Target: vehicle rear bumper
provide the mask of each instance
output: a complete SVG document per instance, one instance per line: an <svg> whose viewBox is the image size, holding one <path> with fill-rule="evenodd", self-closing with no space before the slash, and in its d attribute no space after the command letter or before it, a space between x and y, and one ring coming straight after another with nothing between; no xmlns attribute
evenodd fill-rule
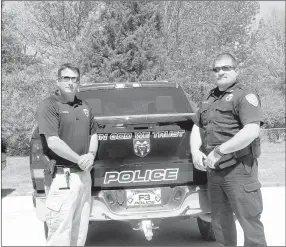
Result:
<svg viewBox="0 0 286 247"><path fill-rule="evenodd" d="M207 191L205 186L177 186L172 189L175 193L175 189L184 189L186 193L177 204L171 204L170 201L167 205L148 207L150 206L133 209L126 207L121 206L116 208L117 210L112 209L106 199L104 191L92 194L91 212L90 217L90 221L106 221L110 220L125 221L131 220L152 219L191 216L195 217L200 215L209 214L210 212L209 199L208 201ZM39 194L33 193L33 200L35 204L37 218L42 221L45 221L45 213L46 209L45 202L45 194Z"/></svg>
<svg viewBox="0 0 286 247"><path fill-rule="evenodd" d="M185 193L177 204L172 203L172 195L170 197L169 201L167 204L160 206L144 207L132 209L133 208L123 207L119 210L112 210L105 198L102 191L97 194L99 195L93 196L92 204L92 208L90 218L91 221L97 221L116 220L123 221L134 220L164 218L178 217L189 216L196 216L210 213L210 209L206 186L177 186L172 189L171 193L173 196L178 188L185 190Z"/></svg>

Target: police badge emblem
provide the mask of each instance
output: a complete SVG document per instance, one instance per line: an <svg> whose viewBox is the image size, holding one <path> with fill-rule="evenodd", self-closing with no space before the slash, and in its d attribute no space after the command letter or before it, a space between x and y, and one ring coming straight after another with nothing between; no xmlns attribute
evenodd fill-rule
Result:
<svg viewBox="0 0 286 247"><path fill-rule="evenodd" d="M232 99L233 95L234 94L229 94L225 99L226 101L230 101Z"/></svg>
<svg viewBox="0 0 286 247"><path fill-rule="evenodd" d="M251 104L256 107L257 107L259 103L257 97L253 94L249 94L245 96L246 100Z"/></svg>
<svg viewBox="0 0 286 247"><path fill-rule="evenodd" d="M133 147L134 153L138 156L142 158L143 157L144 157L150 153L150 139L134 139L133 142Z"/></svg>
<svg viewBox="0 0 286 247"><path fill-rule="evenodd" d="M88 118L89 116L89 111L87 109L83 109L83 111Z"/></svg>

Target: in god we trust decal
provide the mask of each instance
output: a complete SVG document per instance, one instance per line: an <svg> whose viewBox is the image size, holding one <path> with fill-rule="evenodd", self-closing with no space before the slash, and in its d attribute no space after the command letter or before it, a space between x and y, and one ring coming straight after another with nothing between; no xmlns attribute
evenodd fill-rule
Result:
<svg viewBox="0 0 286 247"><path fill-rule="evenodd" d="M185 132L185 130L180 130L178 131L163 131L147 132L125 133L120 133L102 134L98 134L98 140L101 141L105 141L109 140L113 141L120 140L132 140L133 138L133 150L136 155L142 158L146 156L150 153L151 147L150 137L151 138L155 139L172 138L179 138L183 136Z"/></svg>
<svg viewBox="0 0 286 247"><path fill-rule="evenodd" d="M128 133L130 132L122 133L100 134L98 134L98 140L102 141L113 140L120 140L139 139L148 139L152 138L156 139L163 138L180 138L184 135L185 131L186 130L180 130L176 131L160 131L148 132L144 132Z"/></svg>

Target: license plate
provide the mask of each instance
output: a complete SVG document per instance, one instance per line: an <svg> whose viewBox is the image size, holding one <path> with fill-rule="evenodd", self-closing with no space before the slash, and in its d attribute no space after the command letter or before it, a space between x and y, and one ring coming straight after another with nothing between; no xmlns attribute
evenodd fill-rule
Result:
<svg viewBox="0 0 286 247"><path fill-rule="evenodd" d="M161 189L159 188L154 188L150 189L134 189L126 190L127 194L126 193L127 199L127 206L142 206L157 205L161 204Z"/></svg>

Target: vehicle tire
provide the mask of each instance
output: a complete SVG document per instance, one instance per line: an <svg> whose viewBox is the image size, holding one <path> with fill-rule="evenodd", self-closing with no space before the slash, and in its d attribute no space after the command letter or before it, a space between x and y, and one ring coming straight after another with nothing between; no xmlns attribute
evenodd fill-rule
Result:
<svg viewBox="0 0 286 247"><path fill-rule="evenodd" d="M45 239L47 239L48 235L48 227L46 221L44 223L44 227Z"/></svg>
<svg viewBox="0 0 286 247"><path fill-rule="evenodd" d="M204 240L211 241L216 241L215 236L213 231L211 222L208 222L203 220L199 217L197 217L197 221L199 229L200 232Z"/></svg>

